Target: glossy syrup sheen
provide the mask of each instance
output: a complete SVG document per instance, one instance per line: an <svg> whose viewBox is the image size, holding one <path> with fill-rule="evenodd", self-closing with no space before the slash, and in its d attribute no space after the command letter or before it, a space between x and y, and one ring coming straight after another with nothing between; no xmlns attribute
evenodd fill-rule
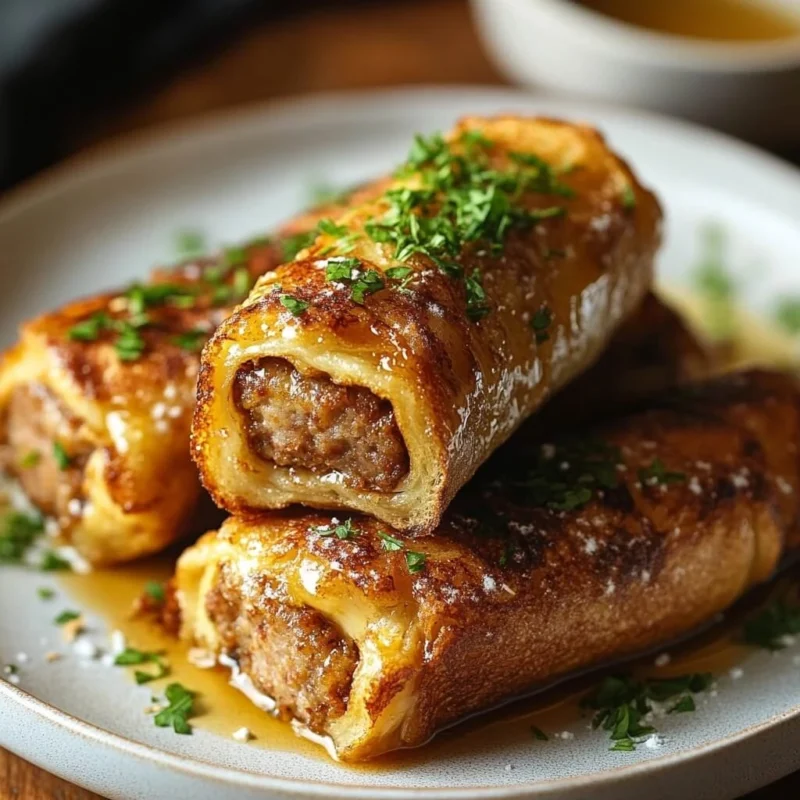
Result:
<svg viewBox="0 0 800 800"><path fill-rule="evenodd" d="M782 10L776 6L753 0L580 0L582 5L630 24L668 34L685 37L724 41L768 41L800 36L800 18Z"/></svg>
<svg viewBox="0 0 800 800"><path fill-rule="evenodd" d="M166 582L171 577L179 550L152 559L109 570L97 570L87 575L65 574L61 581L78 607L102 615L110 630L121 629L131 647L165 653L171 668L170 676L151 685L158 695L169 681L178 681L197 693L196 715L191 719L194 725L227 738L240 727L247 727L255 737L250 745L301 753L306 756L327 758L322 748L296 736L289 725L260 710L228 682L227 668L200 669L187 661L187 648L159 628L151 618L130 616L135 600L140 597L148 580ZM579 701L602 677L603 669L591 671L496 709L473 717L443 732L423 748L396 752L352 769L365 770L397 769L484 750L490 741L493 747L522 742L536 746L530 729L534 726L551 735L571 726L583 716ZM654 653L615 668L642 677L662 678L704 671L720 676L744 660L753 650L739 642L742 618L760 605L774 589L766 587L751 593L720 621L678 645L661 648L672 656L667 666L655 667ZM726 344L727 367L731 368L755 364L786 367L797 362L797 341L747 313L736 310L734 330L742 333ZM703 335L704 304L692 294L661 291L672 306L681 311L690 326Z"/></svg>

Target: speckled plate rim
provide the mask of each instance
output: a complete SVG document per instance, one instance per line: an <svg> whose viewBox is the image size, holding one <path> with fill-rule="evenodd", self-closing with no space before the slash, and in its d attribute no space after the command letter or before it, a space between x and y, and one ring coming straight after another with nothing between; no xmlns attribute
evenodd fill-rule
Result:
<svg viewBox="0 0 800 800"><path fill-rule="evenodd" d="M689 753L681 752L637 764L604 771L598 775L589 775L566 779L545 780L508 787L475 786L456 789L438 788L402 789L343 783L335 784L320 781L284 779L216 766L192 758L176 756L118 735L67 714L10 684L0 683L0 697L26 707L48 723L62 727L99 745L114 748L129 755L232 787L278 790L290 794L332 797L332 791L348 798L371 798L376 796L390 800L428 796L449 800L474 800L478 791L481 798L501 798L505 800L537 796L555 796L568 789L590 788L594 792L612 789L623 781L629 784L636 779L652 780L678 763L686 766L770 730L783 736L800 735L800 704L773 719L747 728L734 735L707 744Z"/></svg>
<svg viewBox="0 0 800 800"><path fill-rule="evenodd" d="M411 102L460 99L466 109L471 101L491 101L512 107L515 102L540 103L543 112L574 117L579 108L581 117L590 120L593 113L656 125L663 131L724 151L732 159L740 158L766 172L766 179L781 182L792 198L800 198L800 169L739 140L699 126L656 114L598 103L566 100L495 87L449 87L416 87L372 91L331 93L266 103L240 110L215 113L199 121L182 122L125 136L91 149L49 169L0 198L0 223L10 222L29 205L115 170L160 156L185 145L190 135L196 148L216 139L230 139L256 128L270 127L271 132L291 131L299 118L314 118L322 125L327 115L355 114L369 119L380 112L380 105ZM689 751L684 751L593 774L499 786L401 788L276 777L216 765L190 757L175 755L114 733L66 713L15 686L0 681L0 712L14 704L32 712L47 729L78 735L99 747L225 787L280 792L286 797L397 798L440 798L444 799L545 797L591 789L591 798L614 798L614 789L624 783L628 792L634 783L643 786L678 764L688 767L732 747L771 733L781 739L800 737L800 702L770 719ZM798 759L780 759L759 780L745 791L781 777L797 767ZM29 753L24 756L41 762Z"/></svg>

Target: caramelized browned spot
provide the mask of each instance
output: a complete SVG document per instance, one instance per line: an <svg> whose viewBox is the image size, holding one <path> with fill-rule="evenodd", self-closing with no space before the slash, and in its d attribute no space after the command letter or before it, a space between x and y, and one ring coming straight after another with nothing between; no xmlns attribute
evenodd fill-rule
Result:
<svg viewBox="0 0 800 800"><path fill-rule="evenodd" d="M6 445L3 449L3 469L17 477L30 500L47 514L66 519L80 515L80 509L72 504L73 499L80 506L81 485L86 462L93 448L83 435L81 421L69 412L52 392L44 386L34 383L17 386L11 394L6 421ZM56 442L68 459L68 463L60 463L55 454Z"/></svg>
<svg viewBox="0 0 800 800"><path fill-rule="evenodd" d="M223 649L238 661L241 671L249 676L257 689L275 700L282 717L296 719L318 733L326 733L328 722L345 714L354 672L359 660L359 651L355 644L328 620L316 611L306 607L297 607L273 598L271 591L259 591L257 604L243 600L237 578L228 567L222 566L215 586L206 596L206 608L221 637Z"/></svg>
<svg viewBox="0 0 800 800"><path fill-rule="evenodd" d="M326 374L303 375L283 358L262 358L241 367L236 376L234 391L235 402L244 415L248 439L252 448L261 458L286 467L302 467L315 472L339 471L345 484L353 488L390 492L408 472L408 455L390 404L363 387L338 386Z"/></svg>

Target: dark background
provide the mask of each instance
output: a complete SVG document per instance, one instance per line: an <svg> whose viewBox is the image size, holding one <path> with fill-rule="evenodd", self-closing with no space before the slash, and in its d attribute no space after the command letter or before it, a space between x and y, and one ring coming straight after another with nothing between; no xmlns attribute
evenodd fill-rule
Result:
<svg viewBox="0 0 800 800"><path fill-rule="evenodd" d="M0 191L69 156L96 145L113 147L114 137L273 98L313 92L410 84L505 83L484 53L469 16L467 0L159 0L0 0ZM92 800L96 798L0 750L0 800ZM799 773L750 796L746 800L780 800L800 797ZM800 148L781 154L800 162Z"/></svg>

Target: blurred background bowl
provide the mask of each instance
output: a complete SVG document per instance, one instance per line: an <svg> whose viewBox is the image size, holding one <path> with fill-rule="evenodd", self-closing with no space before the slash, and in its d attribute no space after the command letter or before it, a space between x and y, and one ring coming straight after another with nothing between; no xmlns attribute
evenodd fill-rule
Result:
<svg viewBox="0 0 800 800"><path fill-rule="evenodd" d="M798 18L798 36L771 41L727 42L670 35L625 23L569 0L472 0L475 21L491 57L508 78L523 85L657 110L706 124L750 140L778 146L800 140L800 2L796 0L753 0Z"/></svg>

